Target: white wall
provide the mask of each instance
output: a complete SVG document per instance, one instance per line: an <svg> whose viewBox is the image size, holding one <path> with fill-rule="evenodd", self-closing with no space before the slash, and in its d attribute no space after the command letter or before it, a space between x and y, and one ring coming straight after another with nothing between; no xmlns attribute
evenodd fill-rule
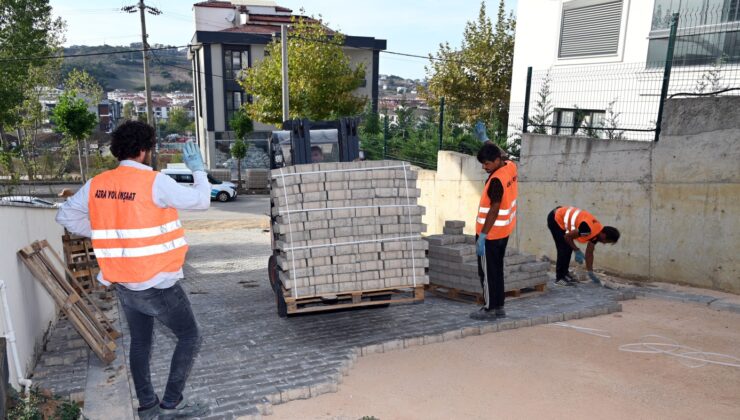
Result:
<svg viewBox="0 0 740 420"><path fill-rule="evenodd" d="M31 207L0 205L0 228L3 238L0 242L0 277L6 284L10 309L16 337L19 354L25 377L32 371L36 352L41 347L44 335L55 321L57 310L54 302L40 282L34 277L16 254L18 250L37 240L46 239L57 253L63 258L61 237L64 229L53 221L57 210ZM16 370L9 355L10 381L13 386L18 387ZM0 318L4 318L4 314L0 311Z"/></svg>
<svg viewBox="0 0 740 420"><path fill-rule="evenodd" d="M344 53L350 58L350 65L353 69L358 67L360 64L364 64L365 72L366 85L355 90L354 95L367 98L368 101L372 100L372 88L373 80L378 76L373 73L373 66L372 62L373 56L373 52L369 50L352 48L343 48Z"/></svg>
<svg viewBox="0 0 740 420"><path fill-rule="evenodd" d="M534 72L552 69L558 73L570 69L575 74L590 67L618 64L644 63L647 57L648 44L654 0L624 0L623 6L619 48L617 54L597 57L558 59L558 51L563 3L581 2L585 0L527 0L518 2L517 21L510 106L510 126L521 125L525 98L527 68L532 67ZM558 93L558 87L554 85L553 106L570 108L584 97L594 104L604 104L598 109L605 109L609 101L620 94L619 81L612 83L608 90L604 89L604 81L609 75L592 75L593 85L585 85L561 87L560 91L577 90L570 95ZM635 97L621 97L615 109L618 113L619 102L626 103L636 100L646 101L639 97L632 80L625 80L631 90L629 94ZM537 92L536 86L531 93L533 99ZM648 78L649 86L653 85L653 78ZM590 79L584 76L582 82L587 83ZM601 80L595 80L599 77L605 78ZM586 94L591 90L593 95ZM628 114L622 118L629 118Z"/></svg>
<svg viewBox="0 0 740 420"><path fill-rule="evenodd" d="M218 31L235 26L225 18L231 13L236 13L233 8L203 7L193 7L196 31ZM235 22L239 22L237 14Z"/></svg>

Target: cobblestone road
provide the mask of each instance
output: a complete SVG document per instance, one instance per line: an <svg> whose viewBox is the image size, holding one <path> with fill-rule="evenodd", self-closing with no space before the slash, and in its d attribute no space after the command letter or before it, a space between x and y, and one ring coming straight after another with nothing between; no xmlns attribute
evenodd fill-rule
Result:
<svg viewBox="0 0 740 420"><path fill-rule="evenodd" d="M620 310L618 300L624 297L622 293L589 285L581 285L576 288L553 288L546 293L507 302L508 319L495 322L472 321L467 315L476 308L469 304L428 297L424 303L309 315L282 319L277 316L273 294L267 279L266 265L270 250L269 234L256 228L229 231L191 232L186 236L191 246L182 284L188 292L203 335L203 343L185 392L189 397L206 401L211 409L206 418L258 417L271 412L272 405L295 399L306 398L335 390L358 355L388 351L508 329L597 315ZM64 321L55 330L36 370L39 385L53 387L61 395L78 394L84 388L87 360L76 335ZM160 395L163 391L175 342L174 336L159 324L156 329L152 363L153 382ZM128 330L123 322L124 348L128 350Z"/></svg>
<svg viewBox="0 0 740 420"><path fill-rule="evenodd" d="M191 246L183 284L188 291L204 338L201 350L192 372L186 392L191 397L204 400L212 407L208 418L233 418L238 416L270 414L271 405L333 391L358 355L453 339L468 335L617 311L619 293L588 286L565 290L554 290L542 296L512 301L508 306L510 318L502 322L488 323L470 320L467 315L475 308L468 304L430 298L423 304L319 314L282 319L276 316L274 298L266 276L266 264L270 251L268 234L257 229L226 232L192 233L188 235ZM157 327L152 367L153 379L159 392L163 392L175 338L163 328Z"/></svg>

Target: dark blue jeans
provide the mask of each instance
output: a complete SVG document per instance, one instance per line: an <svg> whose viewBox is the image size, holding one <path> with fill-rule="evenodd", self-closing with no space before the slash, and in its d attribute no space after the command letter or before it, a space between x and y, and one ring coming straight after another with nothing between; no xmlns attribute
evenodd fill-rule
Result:
<svg viewBox="0 0 740 420"><path fill-rule="evenodd" d="M159 320L174 333L178 340L172 357L169 376L163 400L166 403L177 403L180 399L200 344L199 330L193 314L189 300L182 286L178 283L167 289L159 289L153 288L141 291L133 291L116 284L117 293L127 319L131 341L129 355L130 367L140 407L148 407L157 403L157 396L151 383L150 368L154 319Z"/></svg>

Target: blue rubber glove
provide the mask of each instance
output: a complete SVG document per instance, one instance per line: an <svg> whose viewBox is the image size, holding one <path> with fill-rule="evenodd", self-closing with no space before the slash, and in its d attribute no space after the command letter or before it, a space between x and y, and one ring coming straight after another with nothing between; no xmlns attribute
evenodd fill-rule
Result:
<svg viewBox="0 0 740 420"><path fill-rule="evenodd" d="M597 284L601 284L601 282L597 275L592 271L589 271L588 273L588 277L590 278L592 282Z"/></svg>
<svg viewBox="0 0 740 420"><path fill-rule="evenodd" d="M485 256L485 243L486 239L485 235L480 235L477 241L476 246L477 255L480 256Z"/></svg>
<svg viewBox="0 0 740 420"><path fill-rule="evenodd" d="M489 141L489 139L486 132L486 128L485 124L481 121L479 121L475 124L474 131L476 135L476 136L479 140L480 141L485 143L485 142Z"/></svg>
<svg viewBox="0 0 740 420"><path fill-rule="evenodd" d="M188 168L193 172L200 171L205 171L204 163L199 150L192 140L186 142L183 148L183 161Z"/></svg>
<svg viewBox="0 0 740 420"><path fill-rule="evenodd" d="M585 256L583 252L579 250L576 250L575 253L575 259L576 263L581 264L583 264L585 261Z"/></svg>

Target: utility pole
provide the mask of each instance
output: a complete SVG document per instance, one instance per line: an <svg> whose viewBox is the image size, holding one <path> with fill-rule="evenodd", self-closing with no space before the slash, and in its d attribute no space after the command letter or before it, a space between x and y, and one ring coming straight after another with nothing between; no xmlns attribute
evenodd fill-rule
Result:
<svg viewBox="0 0 740 420"><path fill-rule="evenodd" d="M283 121L288 121L289 117L289 90L288 67L288 58L287 25L281 25L281 49L282 71L282 105Z"/></svg>
<svg viewBox="0 0 740 420"><path fill-rule="evenodd" d="M139 12L141 24L142 46L144 77L144 81L146 101L147 123L156 128L156 124L153 115L153 109L149 71L149 53L149 45L147 40L148 36L146 26L145 11L155 16L163 13L159 10L145 4L144 0L139 0L138 5L125 6L121 10L128 13L135 13L137 8ZM156 147L155 152L152 157L152 165L156 168L156 155L159 147ZM157 137L157 146L159 139Z"/></svg>

